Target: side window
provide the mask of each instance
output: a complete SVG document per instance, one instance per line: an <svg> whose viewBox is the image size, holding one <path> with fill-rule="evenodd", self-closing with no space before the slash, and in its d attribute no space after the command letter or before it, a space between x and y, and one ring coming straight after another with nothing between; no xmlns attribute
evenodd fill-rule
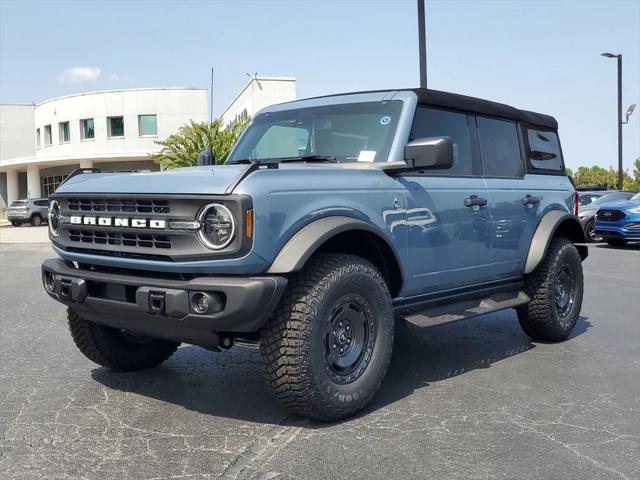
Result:
<svg viewBox="0 0 640 480"><path fill-rule="evenodd" d="M466 114L422 107L417 107L411 133L410 140L422 138L448 136L454 140L454 164L450 169L440 170L427 170L428 174L441 175L473 175L470 128L469 130L468 122Z"/></svg>
<svg viewBox="0 0 640 480"><path fill-rule="evenodd" d="M478 133L483 165L484 175L491 177L513 177L522 176L524 172L521 156L521 153L516 124L512 122L481 117L477 117Z"/></svg>
<svg viewBox="0 0 640 480"><path fill-rule="evenodd" d="M551 131L535 130L530 128L526 128L526 140L527 146L526 150L527 154L529 167L533 169L563 171L563 166L562 157L557 133Z"/></svg>

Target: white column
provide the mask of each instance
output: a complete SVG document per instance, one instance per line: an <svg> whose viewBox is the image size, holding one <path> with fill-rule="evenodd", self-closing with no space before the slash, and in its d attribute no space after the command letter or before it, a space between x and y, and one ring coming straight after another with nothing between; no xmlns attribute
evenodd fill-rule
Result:
<svg viewBox="0 0 640 480"><path fill-rule="evenodd" d="M93 166L93 160L91 159L83 159L81 160L80 161L79 168L92 168Z"/></svg>
<svg viewBox="0 0 640 480"><path fill-rule="evenodd" d="M27 167L27 194L28 198L41 198L41 183L39 170L39 166L36 164L29 164Z"/></svg>
<svg viewBox="0 0 640 480"><path fill-rule="evenodd" d="M18 181L18 169L10 169L6 171L7 185L7 207L14 201L18 199L19 190Z"/></svg>

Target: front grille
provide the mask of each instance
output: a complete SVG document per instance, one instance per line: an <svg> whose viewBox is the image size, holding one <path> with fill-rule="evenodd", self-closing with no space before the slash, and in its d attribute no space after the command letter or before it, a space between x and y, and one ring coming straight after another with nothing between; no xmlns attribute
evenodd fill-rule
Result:
<svg viewBox="0 0 640 480"><path fill-rule="evenodd" d="M67 203L69 210L76 211L103 212L145 213L164 214L171 212L168 200L152 199L130 199L108 198L68 198Z"/></svg>
<svg viewBox="0 0 640 480"><path fill-rule="evenodd" d="M617 210L606 210L602 211L597 211L597 220L605 222L616 222L622 219L626 216L624 212Z"/></svg>
<svg viewBox="0 0 640 480"><path fill-rule="evenodd" d="M171 237L164 235L133 233L114 232L110 231L86 230L85 229L77 230L69 230L69 241L74 242L133 247L171 249Z"/></svg>

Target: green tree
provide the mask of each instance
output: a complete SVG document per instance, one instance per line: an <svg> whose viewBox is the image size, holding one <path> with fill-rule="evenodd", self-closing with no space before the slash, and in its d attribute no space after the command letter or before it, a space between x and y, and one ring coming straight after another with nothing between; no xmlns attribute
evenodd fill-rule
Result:
<svg viewBox="0 0 640 480"><path fill-rule="evenodd" d="M220 164L224 162L237 139L247 125L248 121L234 124L231 128L221 129L221 123L219 119L210 124L206 122L198 123L192 121L188 124L181 127L177 133L170 136L164 141L157 142L163 148L151 158L164 169L172 169L197 165L197 155L204 150L211 150L215 153L216 163Z"/></svg>

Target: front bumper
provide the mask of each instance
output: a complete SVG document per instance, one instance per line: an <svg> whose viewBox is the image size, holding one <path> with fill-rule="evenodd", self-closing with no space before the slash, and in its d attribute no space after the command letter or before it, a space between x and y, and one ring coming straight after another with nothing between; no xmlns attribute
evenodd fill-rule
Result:
<svg viewBox="0 0 640 480"><path fill-rule="evenodd" d="M239 277L235 276L197 277L190 280L165 279L162 275L152 276L77 269L61 259L49 259L42 264L42 278L44 287L49 295L89 321L153 337L211 347L219 346L220 332L247 333L258 331L273 313L287 284L287 278L279 276ZM196 292L206 292L224 300L220 304L221 310L214 313L196 314L192 305L192 295Z"/></svg>
<svg viewBox="0 0 640 480"><path fill-rule="evenodd" d="M640 240L640 215L628 215L624 218L616 222L608 222L596 220L595 229L596 233L606 239L622 239L631 241Z"/></svg>

